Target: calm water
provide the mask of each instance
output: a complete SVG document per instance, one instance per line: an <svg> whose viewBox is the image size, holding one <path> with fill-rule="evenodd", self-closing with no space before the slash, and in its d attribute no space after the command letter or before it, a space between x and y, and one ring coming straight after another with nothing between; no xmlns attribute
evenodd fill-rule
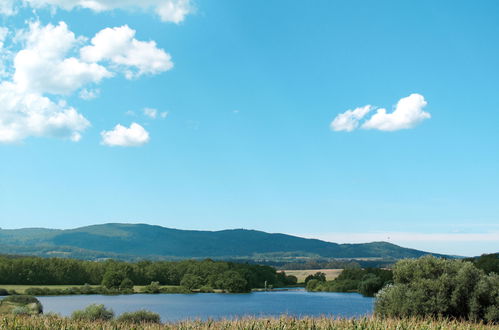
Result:
<svg viewBox="0 0 499 330"><path fill-rule="evenodd" d="M328 316L356 317L371 314L373 309L373 298L369 298L353 293L309 293L303 290L296 291L258 292L247 294L207 294L167 294L149 295L141 294L114 296L88 295L38 297L43 305L45 313L54 312L68 317L74 310L81 309L93 303L102 304L112 309L118 315L124 312L146 309L160 314L163 322L191 319L209 319L230 318L248 316L279 316L285 314L298 317L327 315Z"/></svg>

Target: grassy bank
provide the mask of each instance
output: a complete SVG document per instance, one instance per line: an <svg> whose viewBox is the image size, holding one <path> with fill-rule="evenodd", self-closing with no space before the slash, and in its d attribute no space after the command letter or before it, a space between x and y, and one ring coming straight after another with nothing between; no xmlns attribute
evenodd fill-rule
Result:
<svg viewBox="0 0 499 330"><path fill-rule="evenodd" d="M0 289L4 289L11 293L15 292L17 294L31 294L29 289L33 289L50 290L51 292L47 294L34 294L37 295L61 295L82 294L86 293L78 291L85 286L78 285L0 285ZM173 293L184 292L186 289L180 286L168 285L163 285L158 287L167 293ZM122 292L124 293L144 293L144 288L147 286L133 286L133 291ZM103 288L102 286L98 285L87 285L88 288L96 289ZM78 289L76 293L72 293L70 290L74 288ZM117 291L116 292L112 292L112 294L118 294L121 292ZM99 293L92 293L95 294L101 294Z"/></svg>
<svg viewBox="0 0 499 330"><path fill-rule="evenodd" d="M93 322L72 320L55 316L22 317L18 316L1 316L0 321L0 329L78 329L181 329L185 330L192 329L252 329L256 330L273 329L277 330L292 329L354 329L358 330L363 329L424 329L428 330L445 329L463 330L468 329L499 329L499 326L489 325L452 320L418 319L401 319L403 320L370 318L354 319L305 318L301 319L286 317L276 319L272 318L246 318L238 320L206 321L188 321L176 323L158 324L147 324L135 325L113 321L99 321Z"/></svg>

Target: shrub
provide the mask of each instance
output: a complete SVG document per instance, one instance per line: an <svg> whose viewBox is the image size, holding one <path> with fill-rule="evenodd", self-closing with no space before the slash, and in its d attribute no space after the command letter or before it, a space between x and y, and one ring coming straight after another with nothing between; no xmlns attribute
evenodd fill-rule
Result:
<svg viewBox="0 0 499 330"><path fill-rule="evenodd" d="M206 286L202 286L199 290L201 291L199 292L206 293L213 293L214 291L214 290L211 286L205 285Z"/></svg>
<svg viewBox="0 0 499 330"><path fill-rule="evenodd" d="M25 304L23 305L34 303L40 303L38 299L36 297L29 295L12 295L3 299L2 302L8 302L18 304Z"/></svg>
<svg viewBox="0 0 499 330"><path fill-rule="evenodd" d="M119 290L126 290L133 289L134 284L132 280L128 278L125 278L120 284L119 288L121 289Z"/></svg>
<svg viewBox="0 0 499 330"><path fill-rule="evenodd" d="M31 314L31 310L26 306L18 306L14 308L13 308L11 313L15 315L29 315Z"/></svg>
<svg viewBox="0 0 499 330"><path fill-rule="evenodd" d="M78 310L73 312L71 318L75 320L95 321L98 320L110 320L114 317L114 313L112 310L108 309L103 305L92 304L82 310Z"/></svg>
<svg viewBox="0 0 499 330"><path fill-rule="evenodd" d="M160 290L161 293L178 294L187 294L192 293L192 291L184 287L180 286L181 287L162 287Z"/></svg>
<svg viewBox="0 0 499 330"><path fill-rule="evenodd" d="M153 281L148 285L145 286L141 291L145 293L156 294L161 292L161 288L158 282Z"/></svg>
<svg viewBox="0 0 499 330"><path fill-rule="evenodd" d="M494 274L486 275L482 270L478 269L471 263L458 260L449 260L439 259L429 256L414 260L401 260L394 266L394 285L388 286L379 291L376 296L375 313L380 316L387 317L402 317L439 316L459 318L474 320L483 320L489 322L499 322L499 275Z"/></svg>
<svg viewBox="0 0 499 330"><path fill-rule="evenodd" d="M117 320L120 322L127 323L141 324L142 323L160 323L160 315L156 313L145 310L139 310L139 311L123 313Z"/></svg>
<svg viewBox="0 0 499 330"><path fill-rule="evenodd" d="M0 296L5 296L9 295L9 294L8 290L1 288L0 289Z"/></svg>

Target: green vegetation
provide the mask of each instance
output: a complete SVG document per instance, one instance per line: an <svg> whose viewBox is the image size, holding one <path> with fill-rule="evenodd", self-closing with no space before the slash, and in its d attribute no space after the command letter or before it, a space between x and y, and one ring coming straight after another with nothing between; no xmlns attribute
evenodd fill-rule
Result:
<svg viewBox="0 0 499 330"><path fill-rule="evenodd" d="M375 313L380 316L387 317L444 316L475 321L482 320L490 322L499 322L499 275L495 273L486 274L483 270L477 268L472 262L439 259L429 256L420 259L399 261L394 268L394 284L384 288L376 295Z"/></svg>
<svg viewBox="0 0 499 330"><path fill-rule="evenodd" d="M279 287L296 283L296 278L285 274L281 272L277 273L273 267L251 264L241 264L207 259L202 261L188 260L174 262L160 261L156 262L142 261L133 263L108 260L102 262L55 258L23 257L0 257L0 284L11 285L72 285L64 288L50 288L36 287L24 289L25 293L33 295L82 294L125 294L134 292L134 285L146 286L142 292L153 293L198 291L202 287L206 287L227 292L248 292L255 288L262 288L266 286ZM166 288L158 288L163 286L170 286ZM171 288L181 286L181 289Z"/></svg>
<svg viewBox="0 0 499 330"><path fill-rule="evenodd" d="M473 262L476 267L483 270L486 274L494 273L499 274L499 253L494 253L496 254L483 254L482 256L475 258L468 258L464 260L467 261Z"/></svg>
<svg viewBox="0 0 499 330"><path fill-rule="evenodd" d="M39 314L43 312L43 308L40 302L35 297L26 295L13 295L3 298L0 302L0 314L10 314L8 313L19 315L32 315Z"/></svg>
<svg viewBox="0 0 499 330"><path fill-rule="evenodd" d="M0 318L0 329L34 329L41 330L64 329L97 329L110 330L138 328L146 330L174 329L191 330L205 330L232 329L241 330L245 329L262 330L307 330L311 329L348 330L389 330L412 329L439 330L445 329L462 330L488 330L497 329L497 326L443 318L439 319L429 318L419 319L415 318L399 319L364 318L356 319L309 318L300 319L291 317L273 318L247 318L235 320L205 321L187 321L161 324L155 323L142 323L137 327L127 321L122 322L120 319L108 321L94 321L76 320L55 316L22 317L10 315Z"/></svg>
<svg viewBox="0 0 499 330"><path fill-rule="evenodd" d="M388 270L372 268L364 269L353 268L353 269L344 269L339 276L332 281L325 281L325 274L319 272L314 275L309 276L306 282L306 287L308 291L346 292L358 292L366 296L373 296L384 286L392 282L393 278L392 271Z"/></svg>
<svg viewBox="0 0 499 330"><path fill-rule="evenodd" d="M124 313L118 317L117 321L121 323L143 324L146 323L154 323L159 324L160 322L160 315L146 310L141 310L133 312L128 312Z"/></svg>
<svg viewBox="0 0 499 330"><path fill-rule="evenodd" d="M106 321L110 320L114 318L114 313L112 310L108 309L103 305L92 304L84 309L75 311L72 313L71 318L78 321Z"/></svg>
<svg viewBox="0 0 499 330"><path fill-rule="evenodd" d="M316 258L386 258L394 259L419 257L428 253L416 250L404 248L385 242L376 242L364 244L337 244L314 239L308 239L282 234L271 234L259 231L238 229L234 230L206 231L180 230L142 224L118 224L117 223L90 226L69 230L23 229L13 230L0 230L0 249L3 253L33 255L48 257L69 257L85 259L107 258L133 260L146 258L151 259L222 258L238 258L243 257L256 260L280 258L286 257L288 261L299 260L303 257Z"/></svg>

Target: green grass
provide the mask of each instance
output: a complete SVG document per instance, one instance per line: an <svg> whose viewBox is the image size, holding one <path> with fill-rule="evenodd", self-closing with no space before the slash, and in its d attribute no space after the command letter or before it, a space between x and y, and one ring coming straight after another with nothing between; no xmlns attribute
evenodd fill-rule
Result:
<svg viewBox="0 0 499 330"><path fill-rule="evenodd" d="M285 330L332 329L379 330L403 330L416 329L435 330L440 329L467 330L478 330L499 329L499 325L491 325L444 319L388 319L372 318L350 319L312 318L299 319L290 317L274 318L245 318L237 320L205 321L187 321L175 323L157 324L149 324L143 323L138 326L128 323L121 323L117 321L97 321L93 322L73 320L56 316L40 316L24 317L8 315L0 317L0 329L38 329L42 330L55 329L141 329L149 330L162 329L180 329L184 330L195 329L222 329Z"/></svg>

